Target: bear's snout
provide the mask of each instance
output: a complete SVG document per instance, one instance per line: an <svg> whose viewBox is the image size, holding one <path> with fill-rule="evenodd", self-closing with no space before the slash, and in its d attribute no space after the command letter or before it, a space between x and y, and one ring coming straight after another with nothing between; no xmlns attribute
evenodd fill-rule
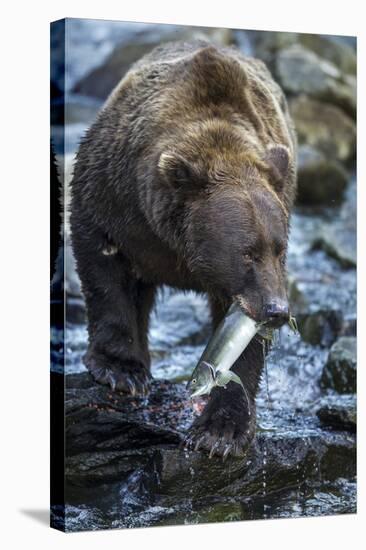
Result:
<svg viewBox="0 0 366 550"><path fill-rule="evenodd" d="M263 316L268 324L272 327L278 328L289 321L289 305L287 300L279 299L275 299L263 305Z"/></svg>

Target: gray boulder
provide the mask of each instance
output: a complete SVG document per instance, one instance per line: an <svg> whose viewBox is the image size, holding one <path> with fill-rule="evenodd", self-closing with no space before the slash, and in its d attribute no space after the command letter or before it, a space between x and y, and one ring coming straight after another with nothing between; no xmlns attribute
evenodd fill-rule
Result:
<svg viewBox="0 0 366 550"><path fill-rule="evenodd" d="M325 251L330 256L337 260L343 268L349 268L356 267L357 261L356 236L355 232L352 231L352 228L347 229L336 222L332 224L325 224L322 228L319 236L314 243L314 248L319 248ZM349 218L350 225L356 225L356 220Z"/></svg>
<svg viewBox="0 0 366 550"><path fill-rule="evenodd" d="M295 44L301 45L326 60L331 62L341 71L345 73L354 75L356 72L357 61L356 56L355 47L339 36L286 32L277 32L249 31L238 30L234 31L236 44L246 53L260 58L271 66L274 62L279 51Z"/></svg>
<svg viewBox="0 0 366 550"><path fill-rule="evenodd" d="M356 148L356 126L353 120L348 116L339 108L333 105L327 104L309 97L302 93L301 95L291 100L290 105L290 111L294 120L299 142L301 144L306 144L322 152L329 158L342 162L346 162L354 157Z"/></svg>
<svg viewBox="0 0 366 550"><path fill-rule="evenodd" d="M298 44L295 44L280 51L277 57L276 64L276 73L279 80L285 91L292 94L296 94L305 93L314 98L335 104L341 107L347 112L354 116L356 109L356 78L350 75L345 75L331 62L323 59L313 52Z"/></svg>
<svg viewBox="0 0 366 550"><path fill-rule="evenodd" d="M327 362L324 367L322 376L320 382L322 388L335 390L339 393L356 393L356 377L357 355L357 342L356 337L345 336L338 339L333 345L330 351Z"/></svg>
<svg viewBox="0 0 366 550"><path fill-rule="evenodd" d="M319 405L320 405L316 413L322 425L338 430L344 430L352 432L356 432L357 422L356 399L356 395L345 395L341 397L338 395L333 395L331 396L323 397L320 401Z"/></svg>
<svg viewBox="0 0 366 550"><path fill-rule="evenodd" d="M336 219L329 223L322 224L318 235L315 239L313 247L324 250L327 254L338 261L342 267L347 268L356 267L357 261L357 242L356 238L357 230L357 204L356 183L354 182L348 190L346 200L342 207Z"/></svg>

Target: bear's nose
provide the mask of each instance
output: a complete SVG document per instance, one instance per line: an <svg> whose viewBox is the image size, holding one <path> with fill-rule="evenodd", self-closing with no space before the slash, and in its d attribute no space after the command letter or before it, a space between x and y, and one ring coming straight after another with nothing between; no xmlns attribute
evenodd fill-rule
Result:
<svg viewBox="0 0 366 550"><path fill-rule="evenodd" d="M269 322L272 326L280 326L285 323L289 321L289 306L287 301L279 300L275 300L277 301L272 301L264 305L264 314L265 320Z"/></svg>

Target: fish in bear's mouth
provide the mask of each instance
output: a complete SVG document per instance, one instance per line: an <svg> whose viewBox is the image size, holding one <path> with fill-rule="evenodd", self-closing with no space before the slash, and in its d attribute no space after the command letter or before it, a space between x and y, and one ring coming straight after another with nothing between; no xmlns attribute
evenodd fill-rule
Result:
<svg viewBox="0 0 366 550"><path fill-rule="evenodd" d="M248 393L244 382L237 374L230 370L236 361L256 335L267 341L272 341L275 327L272 323L258 322L248 315L242 306L243 302L241 298L234 300L222 321L217 328L207 345L187 384L191 399L203 398L201 396L209 396L213 388L218 387L226 388L229 382L234 382L241 386L246 398L250 411L250 402ZM194 410L199 413L208 401L200 399L194 402ZM297 333L296 319L289 314L288 326Z"/></svg>

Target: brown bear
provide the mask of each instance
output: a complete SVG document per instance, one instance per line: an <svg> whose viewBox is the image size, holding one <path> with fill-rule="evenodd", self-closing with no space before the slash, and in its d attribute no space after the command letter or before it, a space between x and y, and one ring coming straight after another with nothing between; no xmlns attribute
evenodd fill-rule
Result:
<svg viewBox="0 0 366 550"><path fill-rule="evenodd" d="M112 93L80 145L72 183L71 220L73 247L87 307L89 343L85 364L98 382L133 395L147 394L151 375L147 333L150 313L157 288L162 285L208 293L214 327L219 323L235 296L239 296L243 307L252 318L279 326L288 320L289 314L286 293L286 256L290 213L296 189L296 138L283 93L261 61L246 57L234 48L217 48L201 40L188 43L176 42L157 47L133 66ZM186 441L189 447L200 448L222 455L238 455L245 451L255 433L255 399L264 362L262 343L255 338L232 368L242 379L250 395L252 415L248 411L248 404L239 385L231 383L225 388L215 388L205 409L192 425Z"/></svg>

